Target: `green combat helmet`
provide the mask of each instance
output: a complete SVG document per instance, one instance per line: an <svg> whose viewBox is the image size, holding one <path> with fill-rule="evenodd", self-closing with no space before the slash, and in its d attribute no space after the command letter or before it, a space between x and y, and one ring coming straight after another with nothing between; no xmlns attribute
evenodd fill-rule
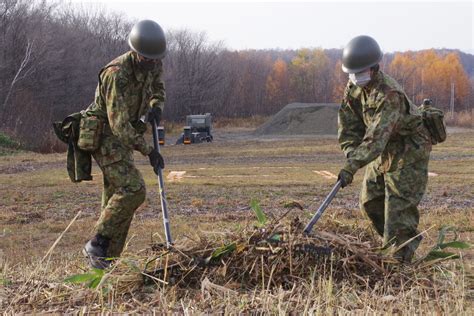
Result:
<svg viewBox="0 0 474 316"><path fill-rule="evenodd" d="M165 56L166 52L166 40L165 35L163 30L158 23L151 20L143 20L134 25L129 35L128 42L131 49L140 55L150 59L161 59Z"/></svg>
<svg viewBox="0 0 474 316"><path fill-rule="evenodd" d="M354 38L346 45L343 51L342 62L342 70L346 73L358 73L378 64L381 61L383 54L378 44L371 36L362 35Z"/></svg>

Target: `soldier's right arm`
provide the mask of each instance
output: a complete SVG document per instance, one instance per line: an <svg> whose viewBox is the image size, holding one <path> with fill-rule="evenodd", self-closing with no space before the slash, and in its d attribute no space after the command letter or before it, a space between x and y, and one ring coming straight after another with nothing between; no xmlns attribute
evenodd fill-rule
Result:
<svg viewBox="0 0 474 316"><path fill-rule="evenodd" d="M348 84L345 90L343 99L338 112L338 138L340 146L346 157L347 157L362 143L366 129L360 111L360 105L357 100L350 98L350 85Z"/></svg>
<svg viewBox="0 0 474 316"><path fill-rule="evenodd" d="M136 131L131 124L129 111L128 107L129 103L126 92L127 86L127 80L117 71L111 70L104 73L101 77L101 84L102 82L101 92L104 97L104 101L106 106L108 120L112 133L128 148L140 151L143 155L147 155L154 149L149 145L147 143L142 135Z"/></svg>

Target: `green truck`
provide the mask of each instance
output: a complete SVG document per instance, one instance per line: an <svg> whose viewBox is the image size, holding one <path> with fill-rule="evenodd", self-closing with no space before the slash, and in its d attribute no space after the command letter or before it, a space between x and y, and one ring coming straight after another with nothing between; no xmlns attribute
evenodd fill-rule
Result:
<svg viewBox="0 0 474 316"><path fill-rule="evenodd" d="M213 138L211 133L212 129L212 117L210 113L205 113L207 114L191 115L186 116L186 125L184 128L183 132L175 144L190 144L206 142L212 142Z"/></svg>

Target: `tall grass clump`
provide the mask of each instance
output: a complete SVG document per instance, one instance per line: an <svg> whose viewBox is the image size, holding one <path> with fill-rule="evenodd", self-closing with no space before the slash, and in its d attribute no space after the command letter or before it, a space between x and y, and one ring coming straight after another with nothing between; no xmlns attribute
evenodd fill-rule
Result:
<svg viewBox="0 0 474 316"><path fill-rule="evenodd" d="M474 111L469 111L465 110L467 111L455 112L451 115L451 113L445 113L445 120L447 125L468 128L474 128Z"/></svg>

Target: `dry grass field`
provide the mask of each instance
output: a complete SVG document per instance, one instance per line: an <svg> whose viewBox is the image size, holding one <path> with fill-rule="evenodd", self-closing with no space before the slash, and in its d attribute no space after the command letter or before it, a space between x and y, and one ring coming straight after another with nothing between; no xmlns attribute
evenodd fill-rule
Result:
<svg viewBox="0 0 474 316"><path fill-rule="evenodd" d="M137 212L130 231L128 244L122 258L91 289L85 284L65 282L65 278L89 272L88 267L80 252L84 243L92 236L94 224L98 216L102 180L100 170L94 165L94 181L72 184L66 175L65 154L39 154L28 152L5 152L0 158L0 309L7 314L48 312L52 313L145 312L192 314L206 313L305 314L437 314L472 315L474 299L474 249L452 250L461 258L410 266L384 265L384 273L376 272L382 261L369 263L369 255L377 261L376 248L380 242L358 209L358 194L363 172L357 174L353 185L340 191L315 228L316 232L324 233L337 256L330 255L316 263L299 258L314 265L300 267L309 271L305 276L286 280L282 266L286 261L274 261L276 256L258 255L254 263L258 265L259 282L246 284L242 279L229 280L225 275L239 268L244 269L245 256L251 257L250 247L219 258L212 268L203 268L193 281L173 282L171 274L156 276L145 281L143 272L150 255L150 245L162 242L163 235L157 180L145 158L136 155L137 164L147 183L147 201ZM214 143L185 146L165 146L162 151L166 161L165 177L173 170L175 175L165 181L171 219L171 229L178 249L197 246L206 244L208 254L213 245L229 245L232 239L245 240L246 235L261 231L250 201L256 200L271 224L287 226L296 219L306 222L322 201L335 181L331 174L336 174L344 161L335 138L306 137L302 138L253 139L245 128L232 131L218 130ZM441 227L452 226L446 237L474 244L474 131L460 130L451 134L447 142L434 147L430 164L431 174L428 189L422 203L420 230L426 231L417 258L423 258L436 243ZM164 254L159 260L176 258L176 254ZM256 270L249 264L249 276ZM220 274L222 282L211 274ZM287 236L297 236L296 231ZM353 246L344 245L345 240Z"/></svg>

